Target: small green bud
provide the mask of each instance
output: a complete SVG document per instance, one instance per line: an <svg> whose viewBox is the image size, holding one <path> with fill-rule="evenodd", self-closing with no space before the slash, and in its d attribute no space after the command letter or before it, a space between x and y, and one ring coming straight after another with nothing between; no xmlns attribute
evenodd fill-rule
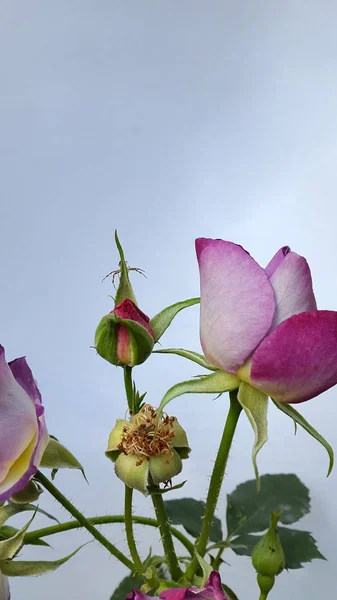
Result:
<svg viewBox="0 0 337 600"><path fill-rule="evenodd" d="M12 496L11 496L10 500L17 504L25 504L35 502L43 492L43 490L37 483L32 480L30 480L26 487L21 490Z"/></svg>
<svg viewBox="0 0 337 600"><path fill-rule="evenodd" d="M253 550L252 557L252 562L257 572L257 581L261 592L266 598L274 584L276 575L280 574L284 568L285 564L285 558L284 553L278 533L277 526L278 521L283 511L278 513L274 511L271 515L271 521L269 529L259 542L258 542Z"/></svg>
<svg viewBox="0 0 337 600"><path fill-rule="evenodd" d="M259 586L261 592L266 598L269 593L273 587L275 582L275 576L265 575L261 575L259 572L257 575L257 582Z"/></svg>

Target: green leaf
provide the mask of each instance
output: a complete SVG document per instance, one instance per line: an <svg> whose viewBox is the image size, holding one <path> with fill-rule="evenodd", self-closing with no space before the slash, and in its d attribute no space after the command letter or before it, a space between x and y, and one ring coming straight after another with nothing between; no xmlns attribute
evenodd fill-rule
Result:
<svg viewBox="0 0 337 600"><path fill-rule="evenodd" d="M269 526L271 512L283 510L280 520L283 524L292 524L310 512L310 502L308 490L295 474L276 474L261 476L261 488L257 493L255 480L251 480L241 484L228 496L227 511L226 517L228 534L231 538L236 534L240 534L265 531Z"/></svg>
<svg viewBox="0 0 337 600"><path fill-rule="evenodd" d="M333 450L330 445L318 431L312 427L304 417L299 413L289 404L285 403L281 403L273 399L272 399L277 408L287 415L293 419L295 426L295 433L296 431L296 425L298 424L304 429L322 445L326 450L328 454L329 458L329 466L327 476L329 476L333 468L334 462L334 454Z"/></svg>
<svg viewBox="0 0 337 600"><path fill-rule="evenodd" d="M256 479L257 487L259 490L260 484L259 474L256 461L257 455L260 450L266 442L268 438L267 431L267 421L268 397L262 392L256 389L243 381L240 385L238 395L238 400L245 412L252 426L255 436L252 454L252 458Z"/></svg>
<svg viewBox="0 0 337 600"><path fill-rule="evenodd" d="M222 586L224 590L227 594L229 598L229 600L239 600L237 596L234 592L228 585L224 584L222 584Z"/></svg>
<svg viewBox="0 0 337 600"><path fill-rule="evenodd" d="M111 596L109 600L124 600L133 588L140 589L143 583L143 579L136 575L130 574L122 580Z"/></svg>
<svg viewBox="0 0 337 600"><path fill-rule="evenodd" d="M24 561L0 560L0 570L4 575L12 577L19 576L37 576L54 571L69 560L82 548L87 544L84 544L67 556L54 561Z"/></svg>
<svg viewBox="0 0 337 600"><path fill-rule="evenodd" d="M205 502L191 498L182 498L184 499L170 500L164 502L168 517L171 523L182 525L189 534L194 537L197 538L200 534L205 508ZM222 530L220 518L214 517L210 535L210 540L216 542L222 540Z"/></svg>
<svg viewBox="0 0 337 600"><path fill-rule="evenodd" d="M211 371L218 371L219 369L210 363L202 354L192 351L179 348L171 348L167 349L154 350L154 353L171 354L177 355L186 358Z"/></svg>
<svg viewBox="0 0 337 600"><path fill-rule="evenodd" d="M194 305L200 303L200 297L196 298L188 299L187 300L178 302L165 308L150 320L150 324L154 333L155 338L155 342L157 342L169 326L174 318L181 310Z"/></svg>
<svg viewBox="0 0 337 600"><path fill-rule="evenodd" d="M47 446L42 458L41 463L41 467L53 469L67 468L70 469L79 469L82 473L85 479L86 478L83 467L80 463L70 451L58 441L52 438L51 438Z"/></svg>
<svg viewBox="0 0 337 600"><path fill-rule="evenodd" d="M157 411L159 416L166 405L173 399L187 393L215 393L219 394L236 389L240 384L240 380L237 378L223 371L216 371L214 373L176 384L167 391L162 400Z"/></svg>
<svg viewBox="0 0 337 600"><path fill-rule="evenodd" d="M303 563L310 562L314 559L319 559L326 560L324 556L318 550L316 541L309 532L288 528L278 527L278 531L285 556L285 569L298 569L303 567ZM233 542L233 551L240 556L251 556L254 548L261 536L249 534L245 534L236 538Z"/></svg>
<svg viewBox="0 0 337 600"><path fill-rule="evenodd" d="M19 530L17 528L10 526L6 526L6 525L0 528L0 540L5 540L15 535ZM51 546L41 538L37 538L30 541L26 542L24 538L23 542L24 544L28 545L37 545L49 547Z"/></svg>

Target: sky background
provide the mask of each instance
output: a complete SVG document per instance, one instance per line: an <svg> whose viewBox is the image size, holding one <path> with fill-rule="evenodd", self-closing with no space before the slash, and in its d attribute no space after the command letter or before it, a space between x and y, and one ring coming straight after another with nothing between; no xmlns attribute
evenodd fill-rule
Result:
<svg viewBox="0 0 337 600"><path fill-rule="evenodd" d="M194 251L194 237L207 236L233 240L246 248L264 266L280 246L287 244L310 261L319 308L337 309L336 251L337 129L337 8L334 0L231 1L221 0L90 0L0 0L0 166L1 205L0 232L3 255L0 265L1 295L0 333L8 360L25 354L42 391L49 428L85 465L89 487L78 472L59 472L57 483L87 516L122 512L124 487L114 475L112 465L104 456L108 435L117 418L124 417L125 403L121 371L99 358L91 347L97 322L112 308L112 282L100 280L118 264L112 233L117 228L130 265L145 268L147 279L135 274L132 279L141 310L152 316L168 304L199 294L199 276ZM328 562L316 561L299 570L279 576L272 599L331 597L337 585L335 500L337 493L337 470L326 480L328 461L324 449L301 430L295 438L291 422L271 408L269 418L269 441L259 456L260 473L296 473L311 490L312 512L298 526L312 532ZM58 571L43 577L11 580L13 600L73 598L107 600L126 570L94 542ZM226 411L227 399L191 395L175 400L169 408L187 430L193 452L184 465L185 488L172 493L171 498L189 496L204 500L209 476ZM183 359L155 355L134 373L140 390L148 390L148 400L155 405L172 384L197 373L199 369ZM217 514L224 520L226 494L254 474L250 458L253 435L246 419L240 421ZM337 389L298 407L304 416L336 447ZM238 558L228 550L222 576L242 600L259 597L249 558ZM181 313L163 339L163 344L199 350L197 306ZM32 548L23 551L23 558L58 558L89 538L84 532L54 536L51 550ZM142 555L161 550L156 531L136 529ZM116 524L103 529L119 548L127 552L124 530ZM135 493L135 513L153 516L150 501ZM40 505L66 520L69 516L45 493ZM46 519L38 517L35 524L47 525Z"/></svg>

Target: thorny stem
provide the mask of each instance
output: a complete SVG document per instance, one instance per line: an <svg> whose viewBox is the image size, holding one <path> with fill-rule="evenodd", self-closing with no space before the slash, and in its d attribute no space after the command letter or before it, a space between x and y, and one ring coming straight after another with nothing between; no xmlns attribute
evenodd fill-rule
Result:
<svg viewBox="0 0 337 600"><path fill-rule="evenodd" d="M83 528L84 528L102 545L116 558L132 571L136 573L136 566L104 536L97 530L91 522L87 520L84 516L54 485L48 478L39 471L34 475L35 480L42 484L45 489L78 521Z"/></svg>
<svg viewBox="0 0 337 600"><path fill-rule="evenodd" d="M29 544L41 538L83 527L83 526L78 520L74 520L46 527L31 531L25 534L24 543ZM124 523L125 519L124 515L106 515L87 518L87 521L94 525L99 525L120 523ZM182 532L170 525L171 534L182 543L191 556L193 556L194 550L194 545ZM158 523L156 519L133 515L132 518L133 523L158 528Z"/></svg>
<svg viewBox="0 0 337 600"><path fill-rule="evenodd" d="M170 526L164 504L162 494L158 493L159 494L154 493L152 496L152 500L156 515L166 559L167 559L172 580L178 582L182 575L178 560L176 555L171 533Z"/></svg>
<svg viewBox="0 0 337 600"><path fill-rule="evenodd" d="M204 556L206 549L220 492L230 450L237 424L242 408L237 399L237 390L230 392L230 406L227 417L222 437L214 465L210 481L206 502L204 515L200 535L196 545L196 549L199 555ZM197 557L195 555L186 571L185 577L191 582L199 565Z"/></svg>
<svg viewBox="0 0 337 600"><path fill-rule="evenodd" d="M131 557L134 563L137 570L140 574L144 572L144 566L142 562L138 553L135 541L133 530L132 511L132 507L133 489L132 489L125 485L125 501L124 506L125 524L125 528L126 536L130 552Z"/></svg>

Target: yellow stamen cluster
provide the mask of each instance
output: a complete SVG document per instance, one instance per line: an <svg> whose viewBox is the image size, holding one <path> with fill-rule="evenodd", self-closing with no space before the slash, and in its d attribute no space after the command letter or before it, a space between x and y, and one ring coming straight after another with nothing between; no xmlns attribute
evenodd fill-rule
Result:
<svg viewBox="0 0 337 600"><path fill-rule="evenodd" d="M175 436L173 429L173 425L175 418L162 414L161 418L158 422L157 416L157 412L151 405L145 404L139 412L131 418L131 421L124 426L120 443L118 445L118 449L122 451L125 455L132 454L139 456L139 466L143 459L165 454L172 455L170 444Z"/></svg>

